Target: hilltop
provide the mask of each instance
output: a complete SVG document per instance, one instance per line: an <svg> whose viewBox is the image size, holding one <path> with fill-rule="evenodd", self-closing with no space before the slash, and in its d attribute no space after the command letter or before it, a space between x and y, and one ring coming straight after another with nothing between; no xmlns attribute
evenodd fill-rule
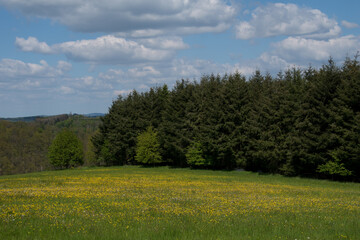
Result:
<svg viewBox="0 0 360 240"><path fill-rule="evenodd" d="M70 115L78 116L76 115L92 118L101 117L105 115L104 113L98 113L80 114L75 113L73 114L68 114L50 115L43 115L27 116L23 117L7 118L0 118L0 122L2 120L13 122L32 122L44 120L49 119L61 119L65 117L63 116L72 116Z"/></svg>

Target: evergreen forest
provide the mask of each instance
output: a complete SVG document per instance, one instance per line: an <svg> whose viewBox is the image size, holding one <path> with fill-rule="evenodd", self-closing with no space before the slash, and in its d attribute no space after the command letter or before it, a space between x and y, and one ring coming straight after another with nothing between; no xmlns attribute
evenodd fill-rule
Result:
<svg viewBox="0 0 360 240"><path fill-rule="evenodd" d="M138 164L137 159L142 159L137 150L138 137L146 132L149 127L155 134L161 161L157 158L156 164L177 167L188 167L227 170L242 169L264 173L274 173L290 176L299 176L357 181L360 177L360 65L357 57L352 59L347 58L340 67L331 59L319 69L311 67L305 69L291 68L274 76L257 71L248 79L240 73L225 75L205 75L198 81L181 80L170 90L167 85L152 88L148 91L140 93L135 90L126 97L119 96L112 104L108 113L101 120L99 130L92 139L95 149L97 164L106 166L132 164Z"/></svg>
<svg viewBox="0 0 360 240"><path fill-rule="evenodd" d="M56 137L62 130L68 130L76 134L81 143L83 151L83 160L79 161L86 166L142 165L149 166L167 165L174 167L186 167L219 170L243 169L264 174L276 174L353 181L360 181L360 65L357 57L352 59L347 58L340 67L331 59L319 69L311 67L305 69L291 68L274 76L258 71L248 78L239 73L220 75L204 75L198 81L180 80L170 89L167 85L155 87L146 92L134 91L125 97L119 96L112 104L104 117L89 117L67 114L56 116L21 120L17 122L0 120L0 175L21 173L57 169L49 159L49 148Z"/></svg>

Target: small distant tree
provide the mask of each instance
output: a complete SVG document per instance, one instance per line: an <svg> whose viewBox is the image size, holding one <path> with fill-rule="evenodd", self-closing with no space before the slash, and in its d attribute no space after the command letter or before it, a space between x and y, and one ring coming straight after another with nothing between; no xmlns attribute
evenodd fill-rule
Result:
<svg viewBox="0 0 360 240"><path fill-rule="evenodd" d="M160 152L160 145L157 137L157 133L153 128L152 126L149 126L146 131L141 134L137 137L137 141L136 152L135 160L140 163L148 165L152 164L154 165L163 162Z"/></svg>
<svg viewBox="0 0 360 240"><path fill-rule="evenodd" d="M329 161L326 163L319 166L318 167L317 171L320 173L324 173L324 174L332 176L333 179L335 175L336 176L343 176L341 177L351 176L352 174L352 172L345 168L344 163L341 163L341 161L338 156L336 151L329 152L331 157L332 155L333 161Z"/></svg>
<svg viewBox="0 0 360 240"><path fill-rule="evenodd" d="M187 150L186 156L187 162L191 167L205 167L209 165L205 158L203 156L202 146L200 142L194 141L190 144L190 145Z"/></svg>
<svg viewBox="0 0 360 240"><path fill-rule="evenodd" d="M48 155L50 162L54 167L60 169L64 168L68 168L78 166L83 164L83 148L81 142L77 136L72 132L68 130L64 130L58 134L55 138L51 144L49 148Z"/></svg>

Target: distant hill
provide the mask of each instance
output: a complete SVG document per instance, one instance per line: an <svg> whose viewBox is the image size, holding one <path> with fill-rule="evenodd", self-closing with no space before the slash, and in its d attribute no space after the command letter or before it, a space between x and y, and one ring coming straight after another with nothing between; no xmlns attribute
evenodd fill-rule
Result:
<svg viewBox="0 0 360 240"><path fill-rule="evenodd" d="M9 118L0 118L0 120L4 120L12 122L32 122L37 120L35 119L44 118L48 116L42 115L40 116L31 116L25 117Z"/></svg>
<svg viewBox="0 0 360 240"><path fill-rule="evenodd" d="M0 120L4 120L12 122L27 122L42 121L48 119L56 119L61 118L59 119L63 120L64 116L68 116L68 114L62 114L58 115L50 115L52 116L43 115L31 116L12 118L0 118ZM71 115L79 115L90 118L100 117L106 115L103 113L97 113L81 114L77 114L75 113Z"/></svg>
<svg viewBox="0 0 360 240"><path fill-rule="evenodd" d="M90 113L88 114L79 114L84 116L87 117L101 117L106 115L103 113Z"/></svg>

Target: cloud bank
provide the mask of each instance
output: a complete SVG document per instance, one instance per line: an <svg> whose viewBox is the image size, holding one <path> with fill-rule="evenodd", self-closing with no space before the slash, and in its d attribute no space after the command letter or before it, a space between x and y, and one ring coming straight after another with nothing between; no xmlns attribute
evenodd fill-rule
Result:
<svg viewBox="0 0 360 240"><path fill-rule="evenodd" d="M63 61L59 61L56 67L49 66L47 62L43 60L40 61L40 64L32 63L26 63L20 60L10 59L2 59L0 62L0 81L4 82L6 81L10 81L13 79L17 79L21 80L23 78L51 78L61 76L70 70L72 66L71 64Z"/></svg>
<svg viewBox="0 0 360 240"><path fill-rule="evenodd" d="M96 0L59 0L55 1L41 0L18 0L14 1L0 0L0 4L5 6L10 9L14 9L27 16L33 16L41 18L48 18L56 21L66 26L70 29L78 32L133 33L139 36L148 34L150 31L160 33L164 31L171 31L187 33L212 32L222 31L229 27L232 20L236 13L235 8L221 0L155 0L151 1L145 0L121 0L117 1L109 0L104 0L100 1Z"/></svg>
<svg viewBox="0 0 360 240"><path fill-rule="evenodd" d="M27 39L16 37L15 45L23 51L47 54L63 54L72 60L96 64L130 64L157 61L162 61L170 59L175 55L175 51L188 48L181 38L177 37L161 37L149 39L142 39L138 41L129 40L111 35L106 35L95 39L72 41L57 44L50 46L44 42L40 42L34 37L30 37Z"/></svg>

